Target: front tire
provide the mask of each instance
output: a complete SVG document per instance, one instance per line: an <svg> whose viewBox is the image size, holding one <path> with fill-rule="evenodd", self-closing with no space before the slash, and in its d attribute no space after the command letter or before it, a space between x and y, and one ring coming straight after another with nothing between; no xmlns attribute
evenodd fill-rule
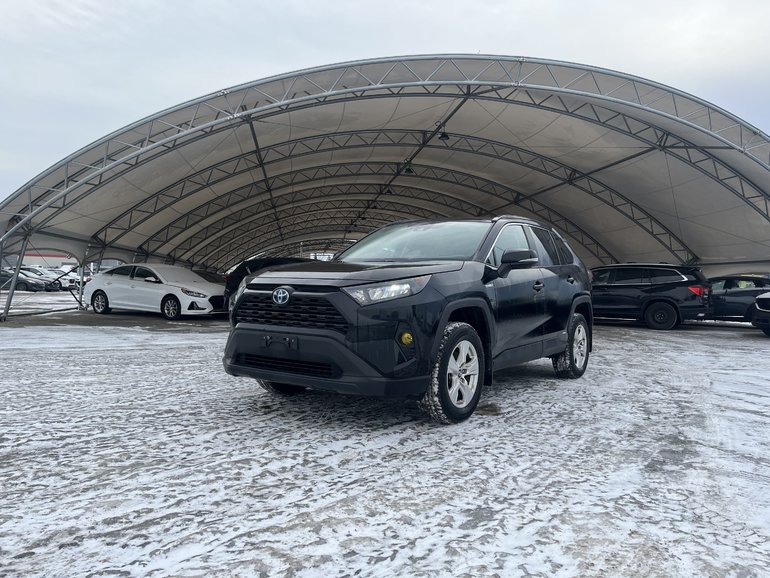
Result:
<svg viewBox="0 0 770 578"><path fill-rule="evenodd" d="M179 301L176 297L172 296L167 296L163 301L161 305L161 310L165 318L169 320L178 320L181 316L181 306Z"/></svg>
<svg viewBox="0 0 770 578"><path fill-rule="evenodd" d="M650 305L645 312L644 316L646 324L652 329L661 330L669 330L674 328L678 323L678 318L677 313L674 307L667 303L659 302Z"/></svg>
<svg viewBox="0 0 770 578"><path fill-rule="evenodd" d="M302 392L306 389L305 387L288 384L280 383L264 380L257 380L260 386L267 391L273 394L287 396L295 395Z"/></svg>
<svg viewBox="0 0 770 578"><path fill-rule="evenodd" d="M580 377L584 374L587 367L590 351L590 334L587 322L582 314L574 313L567 326L568 342L565 351L552 357L552 363L557 377L574 379Z"/></svg>
<svg viewBox="0 0 770 578"><path fill-rule="evenodd" d="M108 314L111 310L107 296L103 291L98 291L93 294L92 300L92 306L95 313L100 314Z"/></svg>
<svg viewBox="0 0 770 578"><path fill-rule="evenodd" d="M434 359L430 385L417 405L435 421L441 423L456 423L466 420L471 416L479 402L485 371L484 349L478 334L470 324L459 322L451 322L446 327L438 351Z"/></svg>

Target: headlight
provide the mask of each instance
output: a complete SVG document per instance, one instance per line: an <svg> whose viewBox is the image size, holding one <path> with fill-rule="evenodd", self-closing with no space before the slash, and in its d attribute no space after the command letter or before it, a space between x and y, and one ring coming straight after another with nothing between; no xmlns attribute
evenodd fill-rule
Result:
<svg viewBox="0 0 770 578"><path fill-rule="evenodd" d="M202 293L191 290L185 288L181 288L181 290L185 295L196 298L206 298L207 296L208 295Z"/></svg>
<svg viewBox="0 0 770 578"><path fill-rule="evenodd" d="M430 279L431 275L427 275L413 278L374 284L342 288L342 290L353 298L358 303L363 306L417 294L425 287Z"/></svg>

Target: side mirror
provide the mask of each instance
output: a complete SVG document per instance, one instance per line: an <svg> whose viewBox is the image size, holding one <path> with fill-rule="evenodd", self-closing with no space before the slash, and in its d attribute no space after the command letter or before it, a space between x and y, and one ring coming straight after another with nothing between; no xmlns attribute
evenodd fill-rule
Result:
<svg viewBox="0 0 770 578"><path fill-rule="evenodd" d="M506 277L512 269L519 269L530 268L538 264L539 260L531 250L524 250L518 249L514 250L505 251L501 258L501 263L498 269L498 276L502 278Z"/></svg>
<svg viewBox="0 0 770 578"><path fill-rule="evenodd" d="M148 276L150 277L145 277L144 280L145 282L156 283L160 283L160 280L157 278L153 276Z"/></svg>

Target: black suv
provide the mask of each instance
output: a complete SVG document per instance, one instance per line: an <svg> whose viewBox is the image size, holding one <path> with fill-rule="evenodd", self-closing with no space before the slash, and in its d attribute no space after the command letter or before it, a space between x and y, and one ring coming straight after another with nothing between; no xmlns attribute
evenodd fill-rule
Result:
<svg viewBox="0 0 770 578"><path fill-rule="evenodd" d="M377 230L329 261L287 265L245 278L233 299L231 314L232 329L224 352L224 367L229 374L256 377L269 392L287 394L310 388L353 394L415 398L434 420L448 424L469 418L478 403L482 384L491 382L494 370L543 357L551 357L557 376L576 378L585 372L591 347L592 315L588 271L556 231L535 221L508 216L484 220L398 223Z"/></svg>
<svg viewBox="0 0 770 578"><path fill-rule="evenodd" d="M675 327L685 320L706 319L710 311L710 285L700 269L693 266L652 263L626 263L593 268L592 299L596 317L635 319L644 322L653 329L667 330Z"/></svg>

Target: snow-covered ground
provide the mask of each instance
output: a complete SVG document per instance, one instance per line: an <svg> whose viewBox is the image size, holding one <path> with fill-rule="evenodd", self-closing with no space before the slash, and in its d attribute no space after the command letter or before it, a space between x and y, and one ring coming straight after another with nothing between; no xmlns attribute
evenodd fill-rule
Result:
<svg viewBox="0 0 770 578"><path fill-rule="evenodd" d="M224 319L166 322L158 316L119 314L103 317L76 311L0 322L0 576L603 576L768 576L770 561L770 339L748 325L690 325L665 333L628 325L599 325L588 372L579 381L556 380L548 362L531 363L504 374L483 396L480 408L468 422L452 426L433 425L410 402L355 398L312 392L291 398L274 398L247 379L230 377L222 371L221 358L228 328Z"/></svg>

